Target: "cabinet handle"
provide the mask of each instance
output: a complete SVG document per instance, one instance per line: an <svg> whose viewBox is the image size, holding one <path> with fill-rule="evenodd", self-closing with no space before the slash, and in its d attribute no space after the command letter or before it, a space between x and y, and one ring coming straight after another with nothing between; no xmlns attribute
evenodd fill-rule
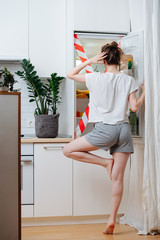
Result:
<svg viewBox="0 0 160 240"><path fill-rule="evenodd" d="M33 156L21 156L21 162L26 163L33 162Z"/></svg>
<svg viewBox="0 0 160 240"><path fill-rule="evenodd" d="M46 150L54 150L52 149L57 150L63 149L63 146L57 146L59 147L55 146L53 146L49 147L51 146L47 146L43 148Z"/></svg>
<svg viewBox="0 0 160 240"><path fill-rule="evenodd" d="M27 162L32 162L32 160L22 160L20 161L25 163L26 162L29 163Z"/></svg>

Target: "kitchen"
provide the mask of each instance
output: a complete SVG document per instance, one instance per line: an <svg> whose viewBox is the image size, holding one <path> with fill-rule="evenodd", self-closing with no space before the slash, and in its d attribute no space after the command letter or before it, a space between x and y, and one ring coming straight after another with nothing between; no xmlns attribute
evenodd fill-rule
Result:
<svg viewBox="0 0 160 240"><path fill-rule="evenodd" d="M1 28L0 49L0 69L7 68L18 82L14 83L14 89L21 89L16 92L0 92L0 107L2 116L0 122L1 172L6 171L5 175L1 174L1 182L5 182L0 191L4 193L1 201L2 211L1 224L3 231L0 239L34 239L33 228L37 229L37 239L48 239L47 234L51 231L50 239L67 239L67 234L71 234L72 228L68 232L66 227L73 226L74 235L69 235L71 239L77 239L76 228L81 230L82 239L89 239L91 232L87 234L87 225L92 232L92 228L96 239L106 239L101 233L110 213L111 199L111 183L104 169L90 164L84 164L65 157L63 153L63 147L75 138L75 133L80 120L88 104L88 96L77 98L76 89L82 92L88 89L83 85L66 78L66 73L80 62L80 54L75 48L75 33L85 51L87 58L91 57L99 51L104 42L114 40L120 42L125 54L133 58L133 74L139 86L145 79L146 87L152 91L153 87L146 79L146 45L145 39L147 28L142 26L142 8L147 9L147 1L143 1L143 5L137 1L128 0L116 1L102 0L98 1L72 0L18 0L10 1L1 1L1 12L0 19L2 24ZM143 216L143 212L141 203L144 185L142 186L139 181L143 178L144 160L148 147L144 152L145 146L149 146L147 138L146 124L152 107L149 106L146 114L146 101L136 116L136 131L133 130L134 153L130 158L127 164L124 180L124 192L117 219L117 234L124 230L120 227L127 223L126 230L130 231L129 239L136 238L137 234L133 226L139 231L143 231L136 225L138 221L134 215L133 222L129 220L134 214L130 211L137 206ZM45 87L52 73L57 73L62 79L59 90L61 103L57 104L58 122L58 135L54 137L38 137L35 128L35 117L36 101L30 101L27 82L18 73L26 70L21 66L23 58L32 63L37 75ZM109 152L98 149L95 154L102 156L110 156ZM87 124L83 134L92 129L92 124ZM128 57L124 68L119 70L128 72ZM98 69L93 65L94 71L104 71L104 69ZM6 202L9 193L5 189L10 189L9 198ZM154 122L155 130L158 124ZM15 172L12 177L12 168ZM76 113L81 112L81 117ZM58 236L56 231L61 231ZM155 135L151 135L151 141ZM6 205L8 210L2 207ZM15 160L10 163L10 159ZM15 193L16 197L11 195ZM97 231L93 228L97 227Z"/></svg>

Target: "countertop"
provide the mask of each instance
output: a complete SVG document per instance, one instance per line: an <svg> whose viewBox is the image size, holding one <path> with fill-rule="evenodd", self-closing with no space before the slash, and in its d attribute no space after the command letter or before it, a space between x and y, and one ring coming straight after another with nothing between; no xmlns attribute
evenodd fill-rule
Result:
<svg viewBox="0 0 160 240"><path fill-rule="evenodd" d="M60 134L55 138L38 138L34 135L31 134L29 135L30 134L26 135L24 134L23 138L22 136L21 139L21 143L67 143L72 141L73 139L71 135L68 135Z"/></svg>
<svg viewBox="0 0 160 240"><path fill-rule="evenodd" d="M34 135L24 135L24 137L21 137L21 143L66 143L70 142L75 139L70 135L66 135L60 134L55 138L38 138ZM137 136L133 136L133 143L136 144L144 144L144 141L142 137Z"/></svg>
<svg viewBox="0 0 160 240"><path fill-rule="evenodd" d="M136 144L140 144L144 145L144 139L142 137L138 136L132 136L133 140L133 143Z"/></svg>

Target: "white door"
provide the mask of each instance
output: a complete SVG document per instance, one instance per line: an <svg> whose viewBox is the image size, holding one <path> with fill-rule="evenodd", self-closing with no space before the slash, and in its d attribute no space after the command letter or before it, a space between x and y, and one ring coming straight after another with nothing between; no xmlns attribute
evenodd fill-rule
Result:
<svg viewBox="0 0 160 240"><path fill-rule="evenodd" d="M35 165L34 166L34 217L40 217L61 216L68 216L72 215L72 160L64 156L62 150L64 144L34 144L34 157L35 155L34 161Z"/></svg>
<svg viewBox="0 0 160 240"><path fill-rule="evenodd" d="M74 183L73 187L74 199L73 197L74 205L73 203L74 209L73 216L90 215L97 215L110 214L111 204L111 181L105 168L97 165L74 161L74 172L73 179ZM130 170L130 159L127 164L125 173L124 182L124 192L121 204L119 209L119 213L124 213L126 206L128 195L129 172ZM91 151L91 153L98 155L102 157L113 157L109 153L102 150Z"/></svg>

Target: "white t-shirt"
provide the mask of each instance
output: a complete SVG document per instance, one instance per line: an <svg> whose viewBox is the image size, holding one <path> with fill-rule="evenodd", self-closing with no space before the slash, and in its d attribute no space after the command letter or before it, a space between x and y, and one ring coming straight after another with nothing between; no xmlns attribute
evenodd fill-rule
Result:
<svg viewBox="0 0 160 240"><path fill-rule="evenodd" d="M90 94L89 109L89 122L98 122L102 121L108 124L117 124L121 122L128 122L128 98L129 94L138 89L135 82L134 78L123 73L116 74L109 72L104 73L96 72L86 74L86 85L88 89Z"/></svg>

